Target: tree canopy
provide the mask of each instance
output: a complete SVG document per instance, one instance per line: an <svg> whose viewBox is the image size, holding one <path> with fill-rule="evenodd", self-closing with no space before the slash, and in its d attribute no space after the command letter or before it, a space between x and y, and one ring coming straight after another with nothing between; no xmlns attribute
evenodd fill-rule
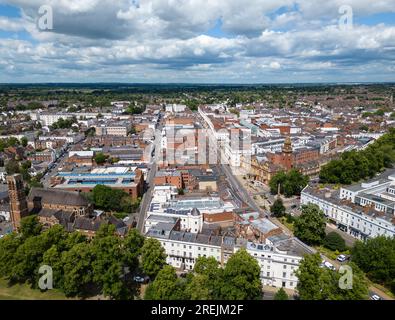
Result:
<svg viewBox="0 0 395 320"><path fill-rule="evenodd" d="M70 233L66 232L60 224L42 231L35 216L29 216L21 220L21 235L13 233L0 239L0 277L15 283L30 283L33 288L37 287L40 275L37 270L44 264L50 266L53 272L53 287L63 292L70 297L77 296L82 297L99 294L115 299L124 299L133 298L136 291L135 287L130 285L127 270L134 274L139 267L139 260L144 239L136 230L131 230L123 239L114 234L114 225L103 225L93 240L89 240L81 234L76 232Z"/></svg>
<svg viewBox="0 0 395 320"><path fill-rule="evenodd" d="M326 234L325 235L326 220L323 213L316 204L314 204L302 205L302 212L300 216L295 220L294 227L294 235L304 242L310 245L317 245L322 244Z"/></svg>
<svg viewBox="0 0 395 320"><path fill-rule="evenodd" d="M333 160L321 168L320 175L320 181L324 183L334 183L349 184L360 181L361 179L372 178L374 177L376 173L380 172L386 168L391 168L395 161L395 129L391 128L388 133L384 135L366 148L365 150L357 151L353 150L353 151L343 153L340 159L336 160Z"/></svg>
<svg viewBox="0 0 395 320"><path fill-rule="evenodd" d="M280 217L285 216L285 213L286 209L284 205L283 204L283 200L282 202L281 198L279 198L275 200L273 204L270 208L271 213L276 217Z"/></svg>
<svg viewBox="0 0 395 320"><path fill-rule="evenodd" d="M356 242L353 248L351 257L353 262L363 270L371 280L382 284L388 287L395 293L395 238L393 238L382 236L368 239L364 242L360 241Z"/></svg>
<svg viewBox="0 0 395 320"><path fill-rule="evenodd" d="M273 176L269 183L270 189L272 194L278 194L278 188L280 185L280 193L286 196L286 197L290 197L295 195L299 195L303 189L309 183L309 178L300 173L298 170L292 169L287 173L283 171L279 172Z"/></svg>
<svg viewBox="0 0 395 320"><path fill-rule="evenodd" d="M311 255L306 255L302 260L296 273L299 279L297 289L300 299L305 300L362 300L367 299L368 293L368 286L363 274L356 265L351 265L352 273L351 277L352 281L352 286L350 289L340 286L340 283L342 275L337 271L331 270L327 268L320 267L321 261L319 253Z"/></svg>
<svg viewBox="0 0 395 320"><path fill-rule="evenodd" d="M346 246L345 241L338 233L334 232L329 232L325 237L324 242L323 240L323 245L327 248L334 251L342 251L346 250Z"/></svg>

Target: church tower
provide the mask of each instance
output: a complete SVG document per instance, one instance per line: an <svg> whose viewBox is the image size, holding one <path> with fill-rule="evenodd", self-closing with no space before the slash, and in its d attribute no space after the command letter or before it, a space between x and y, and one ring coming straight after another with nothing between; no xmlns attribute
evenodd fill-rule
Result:
<svg viewBox="0 0 395 320"><path fill-rule="evenodd" d="M19 230L20 224L21 219L25 217L29 214L27 202L25 193L24 188L22 177L20 174L15 174L7 177L8 188L10 201L10 212L11 220L13 227L14 232Z"/></svg>

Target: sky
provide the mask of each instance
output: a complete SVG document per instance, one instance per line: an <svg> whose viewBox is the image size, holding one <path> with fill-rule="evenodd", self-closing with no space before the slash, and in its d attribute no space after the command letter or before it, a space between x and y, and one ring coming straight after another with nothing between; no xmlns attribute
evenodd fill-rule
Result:
<svg viewBox="0 0 395 320"><path fill-rule="evenodd" d="M180 83L294 83L347 82L395 82L395 0L167 0L0 0L0 83L79 82Z"/></svg>

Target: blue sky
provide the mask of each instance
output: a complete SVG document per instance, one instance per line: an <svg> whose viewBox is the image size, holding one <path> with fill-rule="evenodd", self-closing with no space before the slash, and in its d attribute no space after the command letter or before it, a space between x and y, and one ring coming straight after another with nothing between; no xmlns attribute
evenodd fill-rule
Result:
<svg viewBox="0 0 395 320"><path fill-rule="evenodd" d="M349 0L348 4L353 14L353 28L343 29L338 25L342 18L339 9L345 2L341 0L314 1L310 0L141 0L137 1L123 0L28 0L0 0L0 82L88 82L95 81L118 82L171 82L226 83L334 82L395 81L395 0L383 0L374 4L369 0ZM53 13L53 29L44 31L38 29L39 9L43 5L49 5Z"/></svg>

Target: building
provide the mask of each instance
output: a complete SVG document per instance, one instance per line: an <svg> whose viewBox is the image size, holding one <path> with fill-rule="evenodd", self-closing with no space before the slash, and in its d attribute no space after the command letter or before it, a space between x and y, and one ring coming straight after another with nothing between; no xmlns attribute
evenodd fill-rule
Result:
<svg viewBox="0 0 395 320"><path fill-rule="evenodd" d="M135 200L143 195L144 191L144 175L142 171L138 169L132 170L128 167L118 167L98 168L86 171L86 167L82 168L75 168L74 170L67 172L59 172L56 179L50 180L58 183L53 187L56 189L60 189L68 191L83 192L91 192L96 185L104 185L114 189L124 190L131 198Z"/></svg>
<svg viewBox="0 0 395 320"><path fill-rule="evenodd" d="M16 174L7 177L8 188L9 192L10 206L10 213L13 230L16 231L19 229L21 219L29 215L29 213L22 176L20 174Z"/></svg>
<svg viewBox="0 0 395 320"><path fill-rule="evenodd" d="M326 188L321 189L308 186L301 192L301 204L316 204L323 212L326 217L341 230L359 239L364 239L376 237L381 235L388 236L395 236L395 216L394 212L395 200L395 170L389 170L379 179L341 188L340 191Z"/></svg>
<svg viewBox="0 0 395 320"><path fill-rule="evenodd" d="M67 114L51 113L47 113L43 112L41 113L37 113L37 120L40 121L43 126L47 126L47 127L51 126L55 123L59 121L60 119L67 120L65 119L70 119L74 116L71 114Z"/></svg>
<svg viewBox="0 0 395 320"><path fill-rule="evenodd" d="M125 121L121 122L115 122L111 123L111 122L104 124L98 125L95 127L96 135L99 136L109 135L110 136L121 136L126 137L129 133L131 130L132 126L130 122L128 121Z"/></svg>
<svg viewBox="0 0 395 320"><path fill-rule="evenodd" d="M193 270L196 260L200 257L212 257L218 261L222 267L225 265L232 254L243 248L252 256L257 260L261 270L260 277L263 285L269 285L275 287L282 287L290 289L295 289L297 285L298 281L296 274L299 264L304 255L316 252L295 238L286 238L278 236L269 237L266 243L254 243L241 238L236 238L232 236L197 233L176 230L175 225L171 223L162 223L151 228L146 232L146 236L157 239L163 247L167 256L166 262L179 270L185 271L189 271Z"/></svg>

